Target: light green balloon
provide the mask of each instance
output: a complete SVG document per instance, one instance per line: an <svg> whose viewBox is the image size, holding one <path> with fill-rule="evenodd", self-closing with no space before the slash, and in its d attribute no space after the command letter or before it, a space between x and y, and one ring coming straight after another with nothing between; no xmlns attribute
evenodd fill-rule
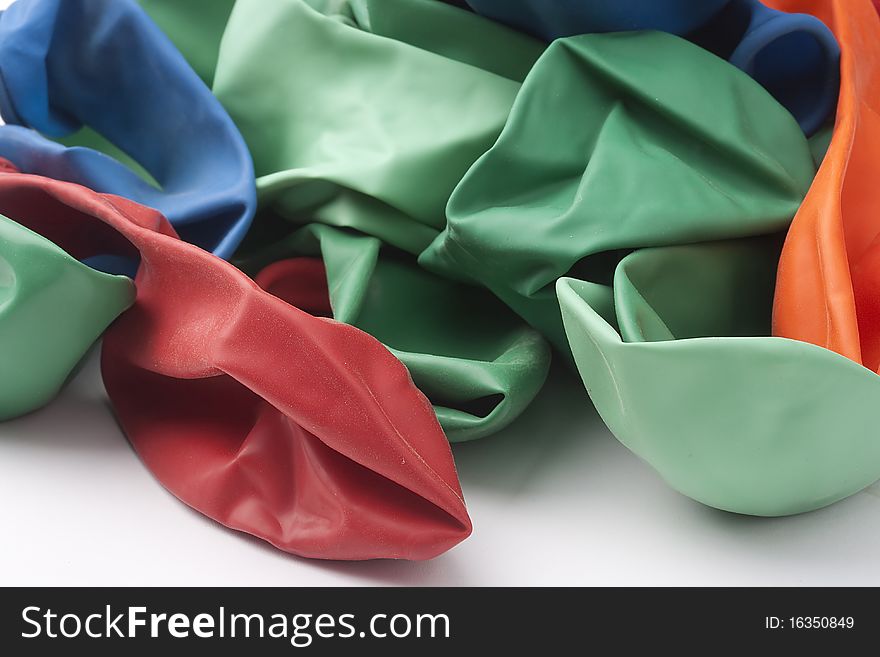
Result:
<svg viewBox="0 0 880 657"><path fill-rule="evenodd" d="M564 277L556 285L565 328L579 371L593 403L618 440L654 467L673 488L707 505L744 514L775 516L810 511L849 496L880 478L880 449L873 410L880 391L880 377L858 364L835 353L807 343L772 337L756 337L769 331L773 276L780 239L744 240L637 250L623 259L616 268L612 287Z"/></svg>
<svg viewBox="0 0 880 657"><path fill-rule="evenodd" d="M130 278L102 273L76 260L50 241L8 218L0 216L0 420L6 420L34 410L46 404L57 394L76 365L109 324L134 301L135 289Z"/></svg>
<svg viewBox="0 0 880 657"><path fill-rule="evenodd" d="M520 85L499 64L499 50L528 62L542 50L535 42L458 9L427 0L387 0L352 3L353 13L365 22L356 26L338 19L338 8L328 17L301 0L237 0L222 39L213 90L240 129L253 155L261 203L294 222L309 223L315 221L359 230L416 255L446 226L445 206L454 187L474 161L493 144L501 130ZM419 25L419 46L368 31L372 27L401 38ZM425 49L427 45L456 51L456 56ZM455 28L463 23L472 25L469 32ZM428 24L432 31L431 40L423 36Z"/></svg>

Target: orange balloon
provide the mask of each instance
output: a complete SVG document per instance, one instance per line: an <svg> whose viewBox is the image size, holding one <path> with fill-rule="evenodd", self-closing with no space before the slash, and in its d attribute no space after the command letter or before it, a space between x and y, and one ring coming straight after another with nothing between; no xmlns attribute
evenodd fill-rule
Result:
<svg viewBox="0 0 880 657"><path fill-rule="evenodd" d="M833 31L841 46L841 90L832 141L815 179L790 228L779 263L773 314L773 334L825 346L876 371L880 365L880 20L870 0L770 0L767 4L783 11L810 13L824 21Z"/></svg>

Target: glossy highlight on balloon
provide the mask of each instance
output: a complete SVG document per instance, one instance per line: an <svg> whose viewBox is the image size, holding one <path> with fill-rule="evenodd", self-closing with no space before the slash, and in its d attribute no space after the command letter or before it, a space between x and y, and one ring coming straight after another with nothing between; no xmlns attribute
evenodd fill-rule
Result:
<svg viewBox="0 0 880 657"><path fill-rule="evenodd" d="M18 0L0 15L0 112L8 125L0 127L0 155L24 171L77 183L101 192L120 195L161 211L171 222L183 238L228 259L246 232L254 214L256 202L251 158L242 138L224 110L170 42L133 0ZM105 260L103 266L115 270L131 268ZM65 138L67 147L48 138Z"/></svg>
<svg viewBox="0 0 880 657"><path fill-rule="evenodd" d="M104 334L102 357L104 383L122 427L145 464L166 488L192 507L227 526L256 535L282 549L303 556L332 559L404 558L423 559L438 555L464 539L471 531L449 446L425 397L416 389L405 367L375 339L351 326L309 314L268 293L234 267L177 237L171 225L157 212L116 196L100 194L69 183L12 172L0 174L0 212L56 243L77 259L108 254L140 257L136 302ZM314 303L309 289L302 301ZM292 301L299 294L284 293Z"/></svg>

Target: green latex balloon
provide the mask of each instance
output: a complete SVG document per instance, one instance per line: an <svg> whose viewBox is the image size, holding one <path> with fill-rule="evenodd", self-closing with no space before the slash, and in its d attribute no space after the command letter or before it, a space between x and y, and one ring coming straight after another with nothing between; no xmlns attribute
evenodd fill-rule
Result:
<svg viewBox="0 0 880 657"><path fill-rule="evenodd" d="M475 280L487 286L562 350L568 349L554 292L555 281L563 275L598 283L609 283L617 261L631 249L770 233L786 227L810 185L815 170L807 142L795 121L763 88L736 68L683 39L659 31L573 37L553 42L528 75L499 140L472 167L454 191L448 206L448 227L421 256L420 263L438 273Z"/></svg>
<svg viewBox="0 0 880 657"><path fill-rule="evenodd" d="M833 136L834 126L833 122L827 124L822 127L808 140L813 158L817 168L820 166L830 145Z"/></svg>
<svg viewBox="0 0 880 657"><path fill-rule="evenodd" d="M0 420L9 419L41 407L56 395L78 362L107 326L134 301L135 287L127 277L101 273L77 261L51 242L8 218L0 216Z"/></svg>
<svg viewBox="0 0 880 657"><path fill-rule="evenodd" d="M235 4L236 0L139 0L139 3L182 53L195 71L210 88L212 83L224 29Z"/></svg>
<svg viewBox="0 0 880 657"><path fill-rule="evenodd" d="M434 403L440 421L451 441L469 440L495 432L520 414L539 390L547 374L549 350L542 338L484 290L442 279L418 268L415 258L446 226L445 207L450 194L467 169L499 136L521 82L545 47L542 43L476 15L434 0L241 0L221 3L142 0L143 5L212 87L246 139L254 160L261 208L237 260L251 273L275 260L299 254L321 255L325 263L335 318L358 326L379 338L407 365L417 385Z"/></svg>
<svg viewBox="0 0 880 657"><path fill-rule="evenodd" d="M444 431L451 442L462 442L494 433L518 416L542 387L549 368L550 350L539 334L522 324L502 303L480 288L461 285L432 275L417 266L414 257L382 247L378 238L313 223L238 264L254 276L262 267L280 259L297 255L321 256L325 264L334 318L358 327L381 340L407 366L417 386L431 400Z"/></svg>
<svg viewBox="0 0 880 657"><path fill-rule="evenodd" d="M579 370L595 406L619 440L654 467L675 489L710 506L746 514L773 516L813 510L850 495L880 478L880 449L873 410L880 388L880 380L873 372L833 352L806 343L771 337L754 337L769 331L775 265L781 240L768 238L638 250L624 258L616 268L612 287L564 277L556 285L566 332Z"/></svg>
<svg viewBox="0 0 880 657"><path fill-rule="evenodd" d="M418 254L446 224L444 208L452 190L469 167L495 141L504 124L520 83L498 73L500 52L522 59L521 73L540 52L540 45L512 32L476 16L431 0L373 0L345 3L351 17L342 21L340 3L314 3L334 6L332 15L324 15L302 0L238 0L223 35L213 89L241 131L253 154L261 202L292 221L306 224L314 221L361 230L410 253ZM424 49L430 39L418 39L420 47L368 31L372 25L398 37L415 24L421 32L430 24L434 40L455 51L455 57ZM484 39L463 49L454 46L482 35ZM468 33L459 27L464 21L473 25Z"/></svg>

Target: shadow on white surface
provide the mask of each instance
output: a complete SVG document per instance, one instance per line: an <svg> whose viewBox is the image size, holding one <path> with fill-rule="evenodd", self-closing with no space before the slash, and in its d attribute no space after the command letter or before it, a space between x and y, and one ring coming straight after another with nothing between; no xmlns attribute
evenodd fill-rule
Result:
<svg viewBox="0 0 880 657"><path fill-rule="evenodd" d="M99 375L97 353L93 353L60 397L38 413L0 425L0 527L0 585L374 585L525 585L702 584L719 585L880 584L878 511L880 503L877 486L827 509L790 518L768 519L739 516L707 508L672 491L645 465L614 440L593 410L577 377L557 366L542 395L521 419L496 437L455 447L455 456L475 527L474 536L447 554L428 563L382 561L358 563L312 561L289 556L252 537L223 528L174 499L143 468L113 419Z"/></svg>

